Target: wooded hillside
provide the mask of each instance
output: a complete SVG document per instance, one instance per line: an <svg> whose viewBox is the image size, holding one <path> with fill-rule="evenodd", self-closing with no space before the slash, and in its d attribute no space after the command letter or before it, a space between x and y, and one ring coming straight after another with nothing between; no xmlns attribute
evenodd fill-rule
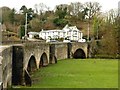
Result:
<svg viewBox="0 0 120 90"><path fill-rule="evenodd" d="M85 39L91 41L93 57L97 56L104 57L104 55L108 55L110 57L114 58L118 58L120 49L120 18L118 15L117 11L113 10L111 10L105 13L101 12L101 8L102 6L97 2L88 2L84 3L76 2L77 3L65 4L61 4L56 6L54 10L50 10L49 7L42 3L38 4L35 5L34 8L27 8L25 5L21 6L20 10L18 11L17 12L14 8L12 9L6 6L5 7L1 7L0 9L2 9L2 18L3 36L3 40L20 40L25 34L25 18L26 12L28 15L27 20L27 28L28 28L27 32L32 31L40 32L43 29L47 30L52 29L62 29L66 24L74 26L73 25L77 26L83 33ZM88 35L88 29L90 31L89 38ZM11 34L12 32L12 36ZM96 42L97 40L97 44Z"/></svg>

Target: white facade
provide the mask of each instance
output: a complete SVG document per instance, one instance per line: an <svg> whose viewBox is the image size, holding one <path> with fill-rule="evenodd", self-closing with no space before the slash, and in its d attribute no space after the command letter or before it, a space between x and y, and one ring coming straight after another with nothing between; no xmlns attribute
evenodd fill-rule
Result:
<svg viewBox="0 0 120 90"><path fill-rule="evenodd" d="M76 41L85 42L85 39L82 39L83 35L83 33L79 30L78 30L76 26L70 26L66 25L62 30L43 30L39 32L39 38L41 38L47 41L49 41L51 39L52 40L60 38L63 38L65 40ZM29 33L29 38L33 38L35 36L33 36L35 33L34 34L32 33L33 34Z"/></svg>
<svg viewBox="0 0 120 90"><path fill-rule="evenodd" d="M83 33L79 30L78 30L76 26L71 26L70 28L67 24L63 29L64 32L65 30L65 37L69 39L70 40L74 41L78 41L78 40L82 39L83 35Z"/></svg>
<svg viewBox="0 0 120 90"><path fill-rule="evenodd" d="M66 33L62 30L45 30L47 31L43 30L39 33L39 37L40 37L46 40L49 39L64 38L63 37L63 33Z"/></svg>
<svg viewBox="0 0 120 90"><path fill-rule="evenodd" d="M28 32L28 37L31 39L35 37L35 35L39 35L39 33L37 32Z"/></svg>

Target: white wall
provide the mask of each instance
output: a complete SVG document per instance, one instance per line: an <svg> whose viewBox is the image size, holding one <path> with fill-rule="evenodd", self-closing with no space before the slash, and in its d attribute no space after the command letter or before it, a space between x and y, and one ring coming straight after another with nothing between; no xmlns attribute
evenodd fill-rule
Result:
<svg viewBox="0 0 120 90"><path fill-rule="evenodd" d="M70 38L68 39L77 41L81 39L82 39L83 35L83 33L82 32L78 30L76 26L71 27L70 28L68 27L62 29L64 30L50 30L44 31L42 30L39 35L39 37L43 38L43 39L47 40L51 38L53 39L58 38Z"/></svg>
<svg viewBox="0 0 120 90"><path fill-rule="evenodd" d="M31 38L31 40L34 36L30 34L29 33L29 38Z"/></svg>

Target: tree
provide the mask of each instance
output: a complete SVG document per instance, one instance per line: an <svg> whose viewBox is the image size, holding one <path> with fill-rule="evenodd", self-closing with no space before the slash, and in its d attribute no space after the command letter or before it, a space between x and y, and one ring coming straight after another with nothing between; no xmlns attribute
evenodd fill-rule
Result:
<svg viewBox="0 0 120 90"><path fill-rule="evenodd" d="M1 8L2 10L2 19L3 23L8 22L10 22L10 17L9 16L11 12L11 9L8 7L3 7Z"/></svg>
<svg viewBox="0 0 120 90"><path fill-rule="evenodd" d="M117 18L117 40L118 46L118 50L117 55L118 53L118 57L120 60L120 16L118 17Z"/></svg>
<svg viewBox="0 0 120 90"><path fill-rule="evenodd" d="M103 18L96 16L94 16L93 21L93 26L94 38L98 40L99 39L101 38L101 35L99 35L100 31L100 28L103 21Z"/></svg>
<svg viewBox="0 0 120 90"><path fill-rule="evenodd" d="M13 8L10 13L9 15L10 21L12 24L15 22L15 9Z"/></svg>
<svg viewBox="0 0 120 90"><path fill-rule="evenodd" d="M56 16L58 16L59 19L64 19L67 14L67 6L61 4L61 5L56 6L56 8L55 12Z"/></svg>
<svg viewBox="0 0 120 90"><path fill-rule="evenodd" d="M47 6L43 3L38 3L40 4L35 4L35 7L34 5L36 13L42 15L45 11L49 11L49 7Z"/></svg>
<svg viewBox="0 0 120 90"><path fill-rule="evenodd" d="M84 19L88 20L88 25L87 28L88 26L87 34L88 32L87 39L89 42L90 38L90 24L92 21L94 16L95 16L99 15L101 6L100 5L98 2L86 2L83 6L83 11L82 12L83 16L82 14L82 19Z"/></svg>
<svg viewBox="0 0 120 90"><path fill-rule="evenodd" d="M28 11L26 6L24 4L20 9L21 12L25 15Z"/></svg>
<svg viewBox="0 0 120 90"><path fill-rule="evenodd" d="M110 10L106 13L105 20L106 22L111 23L111 24L115 22L115 18L117 17L117 11L112 9Z"/></svg>
<svg viewBox="0 0 120 90"><path fill-rule="evenodd" d="M34 15L34 10L33 12L32 8L29 8L27 11L27 15L28 21L32 20L32 19Z"/></svg>
<svg viewBox="0 0 120 90"><path fill-rule="evenodd" d="M25 16L22 14L15 14L14 18L15 18L16 23L19 27L19 25L24 25L25 23Z"/></svg>
<svg viewBox="0 0 120 90"><path fill-rule="evenodd" d="M30 21L31 31L34 31L39 32L42 28L41 29L42 25L43 24L41 24L39 19L35 18L34 19Z"/></svg>
<svg viewBox="0 0 120 90"><path fill-rule="evenodd" d="M119 45L118 47L118 40L117 36L118 38L117 34L120 32L116 31L119 29L117 29L119 25L118 26L118 22L116 22L115 17L112 16L114 16L116 12L114 12L110 14L109 13L111 12L108 12L107 17L104 18L104 20L100 26L101 26L99 30L100 30L100 34L102 31L102 37L100 41L100 44L98 53L102 55L104 55L104 57L116 58L117 57L118 49Z"/></svg>
<svg viewBox="0 0 120 90"><path fill-rule="evenodd" d="M2 8L0 8L0 24L3 23L2 20Z"/></svg>
<svg viewBox="0 0 120 90"><path fill-rule="evenodd" d="M27 17L28 23L31 19L32 21L33 14L34 16L34 10L32 10L32 8L27 9L27 8L24 4L20 9L20 10L23 14L25 18L26 16L25 16L27 12Z"/></svg>
<svg viewBox="0 0 120 90"><path fill-rule="evenodd" d="M87 18L91 19L97 14L100 12L101 6L98 2L86 2L83 6L83 10L84 16L85 14Z"/></svg>
<svg viewBox="0 0 120 90"><path fill-rule="evenodd" d="M13 9L15 8L11 9L8 7L1 7L2 13L2 23L6 26L6 30L9 31L15 31L15 22L14 24L15 20L15 9ZM13 25L14 25L14 26L13 27Z"/></svg>
<svg viewBox="0 0 120 90"><path fill-rule="evenodd" d="M120 60L120 17L119 12L117 16L115 19L115 24L114 22L115 28L115 30L117 34L116 35L116 41L118 46L117 50L118 48L117 53L117 58L119 58Z"/></svg>
<svg viewBox="0 0 120 90"><path fill-rule="evenodd" d="M56 26L60 26L62 29L68 22L68 21L64 19L55 18L54 21L54 23Z"/></svg>
<svg viewBox="0 0 120 90"><path fill-rule="evenodd" d="M86 7L84 9L83 7L82 15L82 19L85 19L88 14L89 9Z"/></svg>
<svg viewBox="0 0 120 90"><path fill-rule="evenodd" d="M23 36L25 36L25 29L24 25L21 25L19 30L18 31L18 36L22 39Z"/></svg>
<svg viewBox="0 0 120 90"><path fill-rule="evenodd" d="M53 22L56 26L60 26L61 27L65 26L68 22L65 18L67 14L67 7L64 5L60 5L56 6L56 8L55 13L56 17Z"/></svg>
<svg viewBox="0 0 120 90"><path fill-rule="evenodd" d="M68 8L70 15L77 16L78 16L79 13L82 12L83 8L83 4L79 2L74 2L76 3L71 3L68 7Z"/></svg>

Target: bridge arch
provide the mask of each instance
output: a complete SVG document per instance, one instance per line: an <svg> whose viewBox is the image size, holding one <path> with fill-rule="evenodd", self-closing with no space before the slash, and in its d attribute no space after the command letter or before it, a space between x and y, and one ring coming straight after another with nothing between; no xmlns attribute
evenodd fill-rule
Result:
<svg viewBox="0 0 120 90"><path fill-rule="evenodd" d="M34 55L32 55L29 60L27 67L27 71L30 73L36 70L37 68L36 60Z"/></svg>
<svg viewBox="0 0 120 90"><path fill-rule="evenodd" d="M82 59L86 58L86 55L83 49L80 48L76 50L73 55L73 58L78 59L78 58L82 58Z"/></svg>
<svg viewBox="0 0 120 90"><path fill-rule="evenodd" d="M48 58L46 53L45 52L41 55L39 65L39 69L41 67L49 65L48 64Z"/></svg>
<svg viewBox="0 0 120 90"><path fill-rule="evenodd" d="M57 63L57 59L55 55L50 55L50 64L54 64Z"/></svg>
<svg viewBox="0 0 120 90"><path fill-rule="evenodd" d="M36 60L34 56L35 55L32 55L29 60L28 62L27 69L24 70L24 73L25 83L27 86L31 86L32 84L31 76L30 76L32 72L34 72L37 68Z"/></svg>

